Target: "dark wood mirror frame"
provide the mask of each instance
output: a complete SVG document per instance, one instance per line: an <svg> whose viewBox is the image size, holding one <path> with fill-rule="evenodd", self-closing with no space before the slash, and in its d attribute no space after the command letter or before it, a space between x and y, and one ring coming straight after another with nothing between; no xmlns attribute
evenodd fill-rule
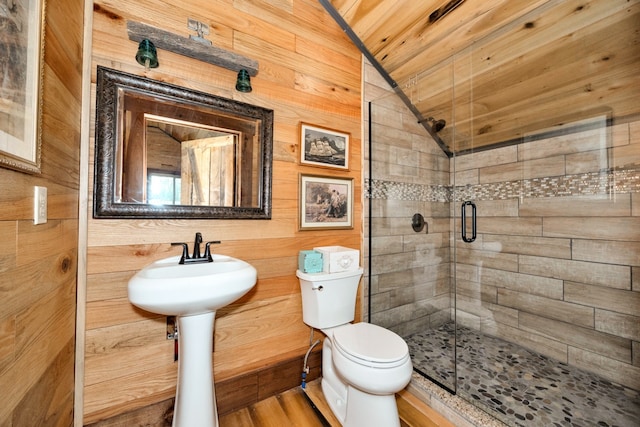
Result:
<svg viewBox="0 0 640 427"><path fill-rule="evenodd" d="M97 70L95 152L93 214L94 218L131 218L228 219L271 219L271 197L273 142L273 110L236 101L99 66ZM232 116L245 120L254 120L258 123L260 176L258 202L258 206L239 207L172 205L157 205L141 203L117 202L115 196L116 190L119 148L121 131L118 127L119 118L122 114L119 102L123 91L130 91L140 93L147 97L160 99L164 102L174 103L182 109L192 108L213 114L217 112L227 117Z"/></svg>

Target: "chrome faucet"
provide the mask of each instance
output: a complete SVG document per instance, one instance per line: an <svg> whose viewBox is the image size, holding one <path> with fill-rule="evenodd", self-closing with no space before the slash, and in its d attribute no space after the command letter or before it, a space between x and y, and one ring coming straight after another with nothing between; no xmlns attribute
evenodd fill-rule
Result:
<svg viewBox="0 0 640 427"><path fill-rule="evenodd" d="M210 244L220 244L220 241L212 241L206 242L205 247L205 251L203 255L201 255L200 246L203 242L202 234L200 232L196 232L194 242L193 255L189 257L189 252L188 243L176 242L171 243L172 246L182 246L183 249L179 264L191 263L206 262L213 262L213 258L211 254Z"/></svg>

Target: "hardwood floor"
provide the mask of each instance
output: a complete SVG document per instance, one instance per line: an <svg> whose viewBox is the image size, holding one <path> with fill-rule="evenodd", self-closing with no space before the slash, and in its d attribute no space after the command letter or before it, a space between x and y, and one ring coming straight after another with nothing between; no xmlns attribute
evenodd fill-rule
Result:
<svg viewBox="0 0 640 427"><path fill-rule="evenodd" d="M308 383L305 392L298 386L252 404L246 407L219 416L219 427L340 427L339 423L331 411L321 391L320 378ZM151 406L86 426L85 427L167 427L171 426L173 407L172 399ZM451 423L408 391L404 390L396 395L396 399L402 427L455 427Z"/></svg>
<svg viewBox="0 0 640 427"><path fill-rule="evenodd" d="M299 387L284 392L256 403L250 406L230 413L220 417L219 423L220 427L280 427L284 426L307 427L341 427L338 421L332 414L322 394L319 379L308 384L305 392ZM402 427L454 427L453 425L432 409L410 393L405 390L396 395Z"/></svg>
<svg viewBox="0 0 640 427"><path fill-rule="evenodd" d="M246 408L244 408L220 417L219 422L220 427L271 427L294 426L323 427L330 426L313 408L305 396L303 391L299 387L258 402Z"/></svg>

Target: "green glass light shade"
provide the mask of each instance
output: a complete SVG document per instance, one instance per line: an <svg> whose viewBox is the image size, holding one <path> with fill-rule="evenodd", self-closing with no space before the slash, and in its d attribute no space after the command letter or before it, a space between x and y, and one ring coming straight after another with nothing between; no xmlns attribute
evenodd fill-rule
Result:
<svg viewBox="0 0 640 427"><path fill-rule="evenodd" d="M147 39L145 39L140 42L138 50L135 58L138 63L146 68L157 68L159 64L157 56L157 52L155 47L153 43Z"/></svg>
<svg viewBox="0 0 640 427"><path fill-rule="evenodd" d="M237 91L242 92L251 92L252 90L250 79L250 76L247 70L242 69L238 73L236 85L235 87Z"/></svg>

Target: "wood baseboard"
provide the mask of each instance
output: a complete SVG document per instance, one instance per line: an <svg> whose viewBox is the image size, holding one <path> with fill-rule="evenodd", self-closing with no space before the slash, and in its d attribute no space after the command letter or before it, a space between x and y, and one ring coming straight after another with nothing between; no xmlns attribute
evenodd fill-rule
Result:
<svg viewBox="0 0 640 427"><path fill-rule="evenodd" d="M218 413L220 417L230 412L243 408L300 385L302 380L302 372L304 361L304 355L296 357L267 367L219 382L215 384ZM85 427L115 427L125 425L143 425L151 427L165 427L171 425L173 406L173 398L94 423L86 425ZM321 377L321 346L310 353L308 360L309 372L305 380L309 382Z"/></svg>
<svg viewBox="0 0 640 427"><path fill-rule="evenodd" d="M300 356L242 376L228 379L216 384L216 392L219 416L252 404L300 385L302 380L302 372L304 361L304 356ZM312 381L321 376L321 348L317 348L309 355L308 362L310 371L305 381Z"/></svg>
<svg viewBox="0 0 640 427"><path fill-rule="evenodd" d="M396 400L401 421L401 426L406 427L455 427L452 423L416 396L408 389L405 389L396 394Z"/></svg>

